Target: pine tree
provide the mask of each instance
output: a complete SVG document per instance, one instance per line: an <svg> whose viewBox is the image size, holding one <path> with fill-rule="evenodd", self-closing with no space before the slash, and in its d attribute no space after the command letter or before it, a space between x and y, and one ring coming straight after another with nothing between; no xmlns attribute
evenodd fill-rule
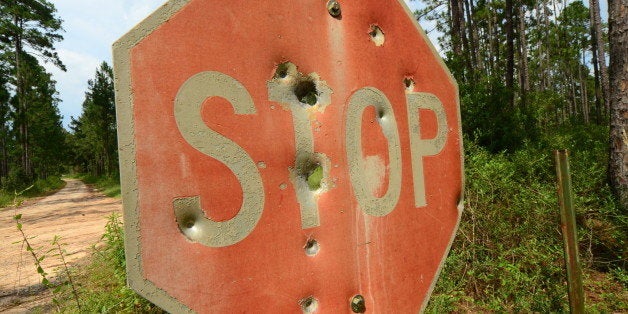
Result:
<svg viewBox="0 0 628 314"><path fill-rule="evenodd" d="M31 161L28 113L30 105L25 96L26 86L24 77L27 65L24 63L33 61L26 57L31 53L45 62L51 62L61 69L66 70L54 48L54 43L64 38L59 34L62 30L61 21L55 14L56 10L53 4L45 0L0 0L0 40L3 44L5 49L11 52L6 54L8 61L12 68L13 84L15 88L16 99L15 104L15 115L14 126L17 130L18 141L21 148L20 165L25 176L33 179L33 169Z"/></svg>
<svg viewBox="0 0 628 314"><path fill-rule="evenodd" d="M609 7L610 71L610 143L609 174L610 184L616 196L624 210L628 210L628 83L628 13L625 0L609 0Z"/></svg>

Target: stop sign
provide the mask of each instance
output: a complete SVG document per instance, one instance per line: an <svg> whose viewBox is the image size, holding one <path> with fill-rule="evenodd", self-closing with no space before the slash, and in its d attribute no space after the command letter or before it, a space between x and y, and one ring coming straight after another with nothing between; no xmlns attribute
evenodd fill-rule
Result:
<svg viewBox="0 0 628 314"><path fill-rule="evenodd" d="M419 311L425 306L460 220L463 184L461 127L456 83L403 2L399 0L323 1L319 0L247 1L188 0L168 2L114 44L114 54L121 174L125 218L128 282L133 289L170 312L238 313L337 312L409 313Z"/></svg>

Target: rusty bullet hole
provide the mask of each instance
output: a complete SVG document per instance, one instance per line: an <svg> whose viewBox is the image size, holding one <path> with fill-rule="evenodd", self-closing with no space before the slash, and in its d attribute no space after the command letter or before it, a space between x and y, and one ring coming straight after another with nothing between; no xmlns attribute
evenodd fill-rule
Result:
<svg viewBox="0 0 628 314"><path fill-rule="evenodd" d="M318 300L317 300L312 296L310 296L306 298L299 301L299 303L304 313L312 313L316 311L318 307Z"/></svg>
<svg viewBox="0 0 628 314"><path fill-rule="evenodd" d="M415 85L415 83L413 79L411 78L404 78L403 83L404 81L404 85L407 90L413 90Z"/></svg>
<svg viewBox="0 0 628 314"><path fill-rule="evenodd" d="M305 252L307 256L314 256L319 252L320 248L319 244L318 243L315 239L308 239L305 246L304 245Z"/></svg>
<svg viewBox="0 0 628 314"><path fill-rule="evenodd" d="M313 106L317 103L318 99L318 92L316 88L316 84L308 78L299 82L295 87L294 92L295 95L299 101L299 102Z"/></svg>
<svg viewBox="0 0 628 314"><path fill-rule="evenodd" d="M339 2L336 0L329 0L327 3L327 9L329 13L332 17L339 17L341 14L341 8Z"/></svg>
<svg viewBox="0 0 628 314"><path fill-rule="evenodd" d="M366 311L365 300L363 296L358 294L353 297L351 301L351 308L354 313L365 313Z"/></svg>

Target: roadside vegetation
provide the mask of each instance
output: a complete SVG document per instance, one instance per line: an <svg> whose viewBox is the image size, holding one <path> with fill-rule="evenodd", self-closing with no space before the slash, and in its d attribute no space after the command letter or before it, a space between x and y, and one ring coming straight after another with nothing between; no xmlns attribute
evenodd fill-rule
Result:
<svg viewBox="0 0 628 314"><path fill-rule="evenodd" d="M165 313L160 309L153 305L126 286L124 247L124 232L120 215L115 214L109 217L101 241L92 248L91 258L82 264L71 268L69 277L73 280L69 281L67 275L56 281L55 295L56 311L63 313ZM34 313L40 311L45 312L53 309L52 305L46 305L39 308L34 309Z"/></svg>
<svg viewBox="0 0 628 314"><path fill-rule="evenodd" d="M119 198L121 194L120 183L118 176L95 176L88 174L82 174L75 177L79 179L85 183L91 185L99 191L107 196L112 197Z"/></svg>
<svg viewBox="0 0 628 314"><path fill-rule="evenodd" d="M23 192L18 193L18 188L10 189L11 188L0 189L0 208L8 207L16 203L22 203L25 199L50 195L63 188L66 183L58 176L50 176L44 179L39 179L33 183L31 187L21 188Z"/></svg>
<svg viewBox="0 0 628 314"><path fill-rule="evenodd" d="M605 127L591 126L558 129L534 143L526 143L522 148L510 153L492 153L470 141L465 142L466 172L465 209L459 230L427 309L428 314L466 311L477 312L569 312L569 306L557 194L553 149L567 148L571 151L570 160L577 218L580 257L583 264L587 313L628 311L627 251L628 231L628 217L615 203L606 181L604 161L608 157L603 140L607 135Z"/></svg>

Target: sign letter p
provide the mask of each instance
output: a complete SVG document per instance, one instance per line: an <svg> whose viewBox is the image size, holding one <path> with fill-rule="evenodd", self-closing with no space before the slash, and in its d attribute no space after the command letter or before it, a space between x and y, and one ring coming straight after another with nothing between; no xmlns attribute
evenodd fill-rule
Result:
<svg viewBox="0 0 628 314"><path fill-rule="evenodd" d="M429 93L408 93L406 96L407 102L410 136L415 202L415 207L422 207L427 205L425 186L425 179L423 161L423 156L432 156L436 155L442 151L446 142L448 129L446 115L443 105L439 99L434 95ZM426 109L435 112L437 123L437 133L435 138L431 139L421 139L421 119L419 109Z"/></svg>

